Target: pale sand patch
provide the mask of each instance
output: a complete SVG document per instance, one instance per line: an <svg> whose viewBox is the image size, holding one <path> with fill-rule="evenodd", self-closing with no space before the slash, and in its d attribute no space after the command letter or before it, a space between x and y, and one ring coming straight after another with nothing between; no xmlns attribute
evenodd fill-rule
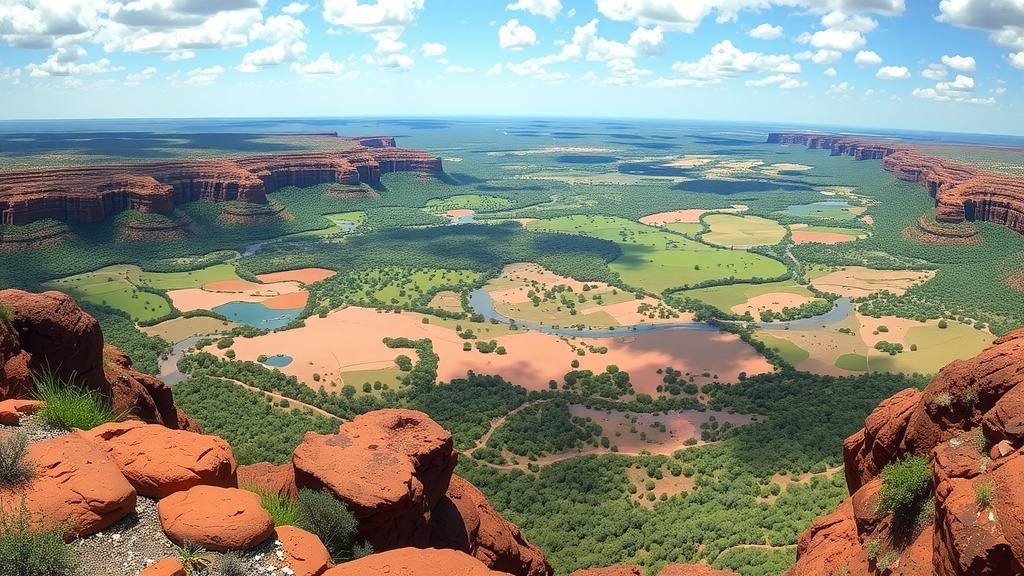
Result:
<svg viewBox="0 0 1024 576"><path fill-rule="evenodd" d="M445 214L449 217L456 219L475 214L475 210L465 209L453 209L446 212Z"/></svg>
<svg viewBox="0 0 1024 576"><path fill-rule="evenodd" d="M747 160L734 160L721 162L705 171L704 178L727 178L738 174L752 171L753 169L764 165L764 161L759 159L751 159Z"/></svg>
<svg viewBox="0 0 1024 576"><path fill-rule="evenodd" d="M612 363L629 373L636 392L654 394L663 377L655 372L668 366L684 372L717 374L721 382L736 382L741 371L750 375L771 371L773 367L736 335L702 330L670 330L622 338L589 338L574 340L532 331L493 338L508 351L502 355L463 351L463 340L453 330L433 324L422 324L423 315L415 313L379 313L372 309L351 307L329 313L325 318L307 318L305 327L247 339L236 339L233 347L239 360L254 360L260 354L287 354L295 360L279 370L313 386L312 373L320 373L329 382L338 378L339 372L390 367L398 354L410 354L409 350L387 348L381 341L385 337L431 338L435 352L439 355L438 378L443 381L464 377L468 369L480 374L499 374L508 380L532 390L546 390L551 379L561 382L573 359L580 360L580 368L601 372ZM576 345L607 346L609 353L578 356L570 344L570 340Z"/></svg>
<svg viewBox="0 0 1024 576"><path fill-rule="evenodd" d="M811 282L813 286L819 290L835 293L841 296L856 297L863 297L883 290L887 290L897 295L903 295L907 289L920 281L934 277L935 271L899 271L877 270L861 267L848 267L844 270L840 270L820 277Z"/></svg>
<svg viewBox="0 0 1024 576"><path fill-rule="evenodd" d="M873 225L874 223L873 217L870 215L862 215L861 220L870 225Z"/></svg>
<svg viewBox="0 0 1024 576"><path fill-rule="evenodd" d="M831 245L857 240L859 238L849 235L836 233L793 230L792 237L794 244L819 243Z"/></svg>
<svg viewBox="0 0 1024 576"><path fill-rule="evenodd" d="M698 223L702 215L706 213L737 213L744 212L749 209L749 206L736 204L729 208L722 208L709 210L695 209L685 209L659 213L646 216L641 218L639 222L646 225L659 226L664 224L677 222L684 223Z"/></svg>
<svg viewBox="0 0 1024 576"><path fill-rule="evenodd" d="M153 326L138 328L145 334L158 336L169 342L174 343L196 336L230 330L239 324L232 322L225 322L214 318L199 316L201 317L188 318L178 317Z"/></svg>
<svg viewBox="0 0 1024 576"><path fill-rule="evenodd" d="M784 307L796 308L803 304L813 301L815 299L805 295L783 292L777 292L764 294L750 298L744 303L732 307L730 311L741 315L748 310L753 314L761 310L770 309L777 312L781 312Z"/></svg>
<svg viewBox="0 0 1024 576"><path fill-rule="evenodd" d="M258 275L256 276L260 281L268 283L287 281L297 281L306 284L314 283L333 276L337 273L332 270L317 268L305 268L301 269Z"/></svg>
<svg viewBox="0 0 1024 576"><path fill-rule="evenodd" d="M583 292L583 284L596 285L601 290L610 288L605 284L598 282L584 282L556 274L547 270L539 265L530 263L515 263L505 267L500 277L510 280L523 282L528 285L535 281L542 285L547 285L549 288L559 284L568 286L577 292ZM492 298L499 300L496 295L492 293Z"/></svg>
<svg viewBox="0 0 1024 576"><path fill-rule="evenodd" d="M664 165L666 166L684 168L692 168L702 166L714 161L719 157L712 155L686 155L681 158L673 160Z"/></svg>
<svg viewBox="0 0 1024 576"><path fill-rule="evenodd" d="M644 323L654 324L665 323L681 323L692 322L694 314L689 312L680 313L679 318L658 318L657 314L653 319L636 311L642 303L647 303L653 306L657 306L659 301L646 296L643 300L632 300L609 305L589 307L580 311L581 315L585 317L596 312L603 312L609 314L621 325L632 325Z"/></svg>
<svg viewBox="0 0 1024 576"><path fill-rule="evenodd" d="M791 230L797 230L809 227L811 225L804 223L797 223L793 224L788 225Z"/></svg>
<svg viewBox="0 0 1024 576"><path fill-rule="evenodd" d="M300 291L301 289L296 283L290 282L278 282L267 284L259 284L241 280L227 280L207 283L201 289L210 292L218 292L241 293L248 294L254 296L275 296L283 294L288 294Z"/></svg>
<svg viewBox="0 0 1024 576"><path fill-rule="evenodd" d="M453 291L441 291L433 297L429 304L432 307L452 312L459 312L463 311L461 303L461 296L457 293Z"/></svg>
<svg viewBox="0 0 1024 576"><path fill-rule="evenodd" d="M284 294L264 300L262 304L269 309L280 310L291 310L305 307L308 300L309 293L304 291L287 294Z"/></svg>
<svg viewBox="0 0 1024 576"><path fill-rule="evenodd" d="M513 220L517 222L524 227L534 222L540 221L538 218L518 218Z"/></svg>
<svg viewBox="0 0 1024 576"><path fill-rule="evenodd" d="M695 437L700 445L700 426L704 423L709 422L712 417L721 424L728 422L734 425L750 424L755 419L749 415L731 414L725 412L686 410L655 414L603 410L572 404L570 408L570 415L591 419L602 427L602 435L607 436L612 444L619 446L618 454L636 455L645 450L655 454L669 455L676 450L684 447L684 440ZM666 432L661 432L660 427L651 427L655 422L665 426ZM646 440L640 440L640 432L645 434ZM634 416L638 420L634 423L630 422ZM631 428L635 428L638 432L632 433ZM616 437L614 432L620 432L620 436ZM603 453L611 450L598 450Z"/></svg>
<svg viewBox="0 0 1024 576"><path fill-rule="evenodd" d="M915 320L892 317L875 318L856 314L857 319L860 324L860 335L866 345L871 348L878 342L883 340L892 343L904 343L909 328L926 325ZM888 328L888 332L881 332L874 334L880 325Z"/></svg>
<svg viewBox="0 0 1024 576"><path fill-rule="evenodd" d="M266 298L241 293L219 292L208 292L198 288L189 288L166 292L175 307L182 312L186 312L199 309L211 310L215 307L233 302L264 302Z"/></svg>

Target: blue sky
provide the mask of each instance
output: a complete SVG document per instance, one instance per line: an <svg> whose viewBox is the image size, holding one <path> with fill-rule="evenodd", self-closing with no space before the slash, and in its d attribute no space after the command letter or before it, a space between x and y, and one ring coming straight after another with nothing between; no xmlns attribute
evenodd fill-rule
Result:
<svg viewBox="0 0 1024 576"><path fill-rule="evenodd" d="M427 116L434 115L656 117L1024 134L1024 0L299 0L0 0L0 118L299 116Z"/></svg>

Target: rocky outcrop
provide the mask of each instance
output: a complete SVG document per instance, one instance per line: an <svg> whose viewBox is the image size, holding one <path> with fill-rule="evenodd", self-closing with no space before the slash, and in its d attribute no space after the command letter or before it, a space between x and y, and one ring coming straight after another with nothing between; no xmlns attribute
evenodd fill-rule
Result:
<svg viewBox="0 0 1024 576"><path fill-rule="evenodd" d="M58 292L31 293L13 289L0 291L0 303L14 314L10 324L0 320L0 399L29 397L34 389L32 374L48 368L62 379L71 379L112 399L115 413L174 428L198 430L198 425L174 406L171 390L162 381L134 370L128 357L112 346L104 347L102 333L98 322L83 311L71 297Z"/></svg>
<svg viewBox="0 0 1024 576"><path fill-rule="evenodd" d="M492 570L478 560L460 552L452 550L407 548L403 548L375 554L354 561L341 564L324 572L324 576L501 576L508 576L507 573Z"/></svg>
<svg viewBox="0 0 1024 576"><path fill-rule="evenodd" d="M538 549L528 543L518 528L500 516L477 488L459 476L453 475L445 496L432 510L432 531L430 543L432 547L456 549L475 557L493 569L525 576L543 576L552 573L552 568Z"/></svg>
<svg viewBox="0 0 1024 576"><path fill-rule="evenodd" d="M281 543L284 553L284 559L296 576L319 576L328 569L331 563L329 554L325 546L317 536L300 528L292 526L280 526L276 528L276 537Z"/></svg>
<svg viewBox="0 0 1024 576"><path fill-rule="evenodd" d="M173 430L163 426L134 421L105 424L84 433L112 459L139 494L158 499L201 485L237 487L236 464L230 446L220 437L181 430Z"/></svg>
<svg viewBox="0 0 1024 576"><path fill-rule="evenodd" d="M851 496L832 514L816 521L800 539L797 563L786 575L830 574L844 566L852 576L877 573L883 560L890 573L902 575L944 574L950 576L1024 574L1024 491L1019 483L1024 474L1024 355L1024 329L1001 338L973 359L956 361L943 368L924 391L906 390L881 403L865 422L865 428L848 438L844 446L846 472ZM915 520L883 512L878 505L881 468L910 454L925 455L930 459L933 509L924 508Z"/></svg>
<svg viewBox="0 0 1024 576"><path fill-rule="evenodd" d="M262 507L260 497L255 493L235 488L228 488L199 485L188 490L174 493L159 501L158 509L161 525L168 538L179 546L188 541L212 551L244 550L261 543L271 536L274 529L273 520L269 513Z"/></svg>
<svg viewBox="0 0 1024 576"><path fill-rule="evenodd" d="M0 489L0 509L16 512L23 503L35 522L41 521L49 528L63 527L67 529L65 539L70 540L77 536L93 534L113 524L133 511L136 505L137 493L107 456L79 431L62 436L29 444L26 459L34 465L35 475L27 484L10 489Z"/></svg>
<svg viewBox="0 0 1024 576"><path fill-rule="evenodd" d="M397 148L392 137L366 137L339 142L339 149L330 151L267 155L228 159L182 160L143 164L89 166L0 172L0 224L21 225L44 219L52 219L67 222L97 222L112 214L126 210L171 215L175 206L193 201L218 202L233 200L254 203L266 203L266 194L287 186L303 187L321 184L378 185L382 174L398 171L442 172L441 159L424 152Z"/></svg>
<svg viewBox="0 0 1024 576"><path fill-rule="evenodd" d="M986 172L971 167L921 154L908 145L881 143L841 136L800 133L770 133L767 143L804 145L813 149L828 149L832 155L850 155L858 160L881 159L883 168L901 180L916 183L924 187L935 200L936 205L935 218L940 222L954 223L979 220L997 223L1024 234L1024 178Z"/></svg>

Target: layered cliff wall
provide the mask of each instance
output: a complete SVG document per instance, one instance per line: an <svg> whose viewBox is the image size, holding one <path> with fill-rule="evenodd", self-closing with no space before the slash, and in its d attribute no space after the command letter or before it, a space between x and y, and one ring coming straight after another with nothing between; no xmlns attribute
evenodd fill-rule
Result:
<svg viewBox="0 0 1024 576"><path fill-rule="evenodd" d="M442 171L441 159L424 152L396 148L394 138L376 136L353 139L355 146L345 150L256 156L233 159L207 160L182 160L147 164L91 166L0 172L0 225L22 225L43 219L53 219L67 222L97 222L112 214L129 209L148 213L171 214L176 205L194 201L215 202L234 200L255 203L266 203L266 194L287 186L308 186L331 183L354 185L379 183L382 174L399 171L435 173Z"/></svg>
<svg viewBox="0 0 1024 576"><path fill-rule="evenodd" d="M1024 233L1024 178L991 173L960 164L924 155L905 145L875 142L840 136L802 133L770 133L767 143L804 145L813 149L828 149L832 155L847 155L859 160L882 159L882 167L901 180L916 183L926 188L936 203L936 221L954 223L979 220L1000 224L1020 233Z"/></svg>

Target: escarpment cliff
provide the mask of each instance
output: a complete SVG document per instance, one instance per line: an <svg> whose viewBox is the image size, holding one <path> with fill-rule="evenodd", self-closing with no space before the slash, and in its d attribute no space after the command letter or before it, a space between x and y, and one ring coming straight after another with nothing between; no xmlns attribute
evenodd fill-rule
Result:
<svg viewBox="0 0 1024 576"><path fill-rule="evenodd" d="M1024 487L1019 483L1024 474L1024 329L1003 337L973 359L956 361L941 370L924 392L908 388L883 402L865 420L865 427L844 442L845 472L851 496L833 513L816 521L800 538L797 564L785 574L795 576L844 573L853 576L884 573L907 576L940 574L952 576L1024 574ZM889 513L882 504L885 481L897 487L898 479L882 480L884 466L900 461L910 455L925 456L930 463L928 488L914 504Z"/></svg>
<svg viewBox="0 0 1024 576"><path fill-rule="evenodd" d="M176 205L194 201L217 202L232 200L254 203L266 203L266 194L287 186L301 187L334 183L350 185L378 184L382 174L399 171L433 173L442 172L442 160L425 152L397 148L392 137L353 138L355 145L347 149L333 151L264 155L230 159L204 160L182 160L145 164L89 166L0 172L0 224L22 225L43 219L53 219L67 222L97 222L112 214L129 209L149 213L170 214Z"/></svg>
<svg viewBox="0 0 1024 576"><path fill-rule="evenodd" d="M924 187L935 200L936 208L935 216L937 221L954 223L979 220L1000 224L1020 233L1024 233L1024 178L991 173L960 164L924 155L905 145L875 142L841 136L799 133L770 133L767 143L804 145L812 149L828 149L832 155L847 155L859 160L882 159L882 167L901 180L916 183Z"/></svg>

